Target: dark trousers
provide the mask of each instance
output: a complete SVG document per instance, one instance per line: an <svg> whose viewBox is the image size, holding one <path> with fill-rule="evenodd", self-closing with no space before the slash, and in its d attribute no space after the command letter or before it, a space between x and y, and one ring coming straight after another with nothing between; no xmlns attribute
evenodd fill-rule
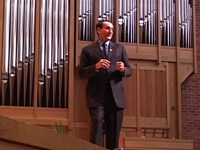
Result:
<svg viewBox="0 0 200 150"><path fill-rule="evenodd" d="M91 134L90 139L91 143L93 143L99 145L99 146L103 146L104 143L103 139L103 132L101 131L105 130L105 139L106 143L105 144L107 149L111 150L115 148L118 148L118 144L123 118L124 109L116 107L110 86L109 84L106 89L106 91L104 101L101 106L90 108L89 109L91 120ZM103 130L103 125L106 128L104 129Z"/></svg>

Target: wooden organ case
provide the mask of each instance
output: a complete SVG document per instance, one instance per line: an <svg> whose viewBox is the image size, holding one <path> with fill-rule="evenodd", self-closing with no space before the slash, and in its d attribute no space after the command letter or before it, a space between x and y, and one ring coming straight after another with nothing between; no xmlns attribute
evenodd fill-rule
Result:
<svg viewBox="0 0 200 150"><path fill-rule="evenodd" d="M1 72L0 97L0 114L42 126L51 126L56 122L61 122L63 126L67 126L71 134L88 141L90 125L85 99L85 86L88 81L82 80L78 77L78 68L81 49L85 46L97 40L95 25L99 20L111 20L115 26L113 41L123 43L127 50L131 65L133 69L133 75L129 78L125 79L126 87L127 105L121 135L123 137L138 137L181 138L182 134L181 83L192 73L196 72L195 19L195 0L75 0L0 0L0 61L2 62L0 68Z"/></svg>

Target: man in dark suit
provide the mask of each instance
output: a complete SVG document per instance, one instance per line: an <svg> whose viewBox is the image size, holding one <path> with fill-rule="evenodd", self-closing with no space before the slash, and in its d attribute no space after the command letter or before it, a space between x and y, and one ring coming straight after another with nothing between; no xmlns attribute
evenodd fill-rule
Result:
<svg viewBox="0 0 200 150"><path fill-rule="evenodd" d="M104 20L97 23L96 27L96 31L98 35L98 39L97 42L91 45L87 46L82 49L80 60L80 68L79 73L81 78L88 78L88 83L86 89L86 94L87 102L91 119L91 134L90 141L95 144L103 146L103 140L102 129L105 121L105 130L106 144L106 148L112 150L118 147L118 143L122 124L125 104L125 94L124 87L123 78L132 75L132 70L129 64L127 54L124 46L120 44L111 42L114 27L112 23L108 20Z"/></svg>

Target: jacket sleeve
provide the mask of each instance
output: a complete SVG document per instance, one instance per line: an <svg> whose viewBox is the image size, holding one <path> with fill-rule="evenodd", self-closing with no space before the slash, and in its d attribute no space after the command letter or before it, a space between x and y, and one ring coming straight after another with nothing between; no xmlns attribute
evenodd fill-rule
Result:
<svg viewBox="0 0 200 150"><path fill-rule="evenodd" d="M96 69L95 64L90 64L89 60L90 61L89 55L86 48L83 48L81 54L80 59L79 72L79 76L82 78L89 78L93 76L97 73Z"/></svg>
<svg viewBox="0 0 200 150"><path fill-rule="evenodd" d="M124 46L123 45L122 56L122 60L124 63L125 69L124 73L122 73L124 77L128 77L131 76L132 72L132 69L129 63L129 62L126 50Z"/></svg>

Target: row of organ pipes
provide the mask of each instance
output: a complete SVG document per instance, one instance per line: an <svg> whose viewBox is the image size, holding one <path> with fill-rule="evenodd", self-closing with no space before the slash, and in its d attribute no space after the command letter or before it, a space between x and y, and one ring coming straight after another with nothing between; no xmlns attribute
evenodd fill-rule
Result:
<svg viewBox="0 0 200 150"><path fill-rule="evenodd" d="M162 0L160 3L160 19L161 27L160 25L161 31L161 37L162 45L169 46L175 46L175 38L176 28L175 23L176 25L175 14L175 4L174 0Z"/></svg>
<svg viewBox="0 0 200 150"><path fill-rule="evenodd" d="M3 45L2 68L2 95L0 103L1 105L28 106L32 106L33 100L33 79L34 65L35 43L35 0L5 0L4 21Z"/></svg>
<svg viewBox="0 0 200 150"><path fill-rule="evenodd" d="M166 46L176 46L177 42L183 48L193 48L193 13L192 0L118 0L118 4L115 0L77 0L78 12L78 40L83 41L94 41L95 22L99 20L109 20L118 23L119 37L117 37L119 42L136 43L138 41L143 44L158 44L158 33L160 33L161 41L161 45ZM35 50L36 16L36 0L5 0L4 7L3 43L2 58L2 88L0 100L0 105L13 106L33 106L35 63ZM70 0L40 0L40 12L39 16L40 20L39 31L40 36L39 45L39 61L37 103L37 107L46 107L67 108L68 86L68 79L69 29L70 31L69 20ZM98 14L95 19L95 4L98 3ZM175 31L177 24L175 19L178 13L178 23L179 31ZM178 33L180 37L180 41L175 40ZM118 12L116 12L116 3L119 7Z"/></svg>
<svg viewBox="0 0 200 150"><path fill-rule="evenodd" d="M41 0L41 21L40 28L41 30L40 35L41 39L40 48L41 50L39 54L40 58L39 63L40 61L39 72L39 87L38 102L39 106L46 107L67 108L68 86L68 51L69 45L68 41L69 31L69 1L63 0Z"/></svg>
<svg viewBox="0 0 200 150"><path fill-rule="evenodd" d="M104 20L110 20L112 23L114 20L114 0L108 0L110 1L106 0L99 0L99 14L98 19L99 21Z"/></svg>
<svg viewBox="0 0 200 150"><path fill-rule="evenodd" d="M161 41L161 45L166 46L176 46L177 43L181 47L188 48L192 48L193 26L192 0L118 0L119 9L118 16L114 16L114 11L116 11L116 1L112 0L99 0L95 2L99 4L99 15L96 21L105 20L109 20L114 23L116 20L118 23L119 37L117 37L119 42L133 43L137 43L137 38L139 38L139 42L143 44L158 44L158 33L160 33ZM93 20L95 9L94 11L94 0L79 0L79 15L78 19L79 25L79 41L94 41L94 20ZM179 34L176 30L176 15L179 14ZM176 40L176 33L180 35L180 40L178 43ZM176 5L179 5L179 9L176 13ZM160 21L160 27L158 27L158 21ZM137 26L139 26L139 31L137 31ZM139 32L139 37L137 37L137 32ZM137 16L139 12L139 19ZM158 12L159 14L160 18L158 18Z"/></svg>
<svg viewBox="0 0 200 150"><path fill-rule="evenodd" d="M93 12L94 7L93 3L94 5L94 0L80 0L79 3L79 10L78 23L79 25L78 29L79 27L78 33L79 31L78 39L81 40L86 41L90 41L94 38L93 31L93 25L94 27L93 21L94 23Z"/></svg>
<svg viewBox="0 0 200 150"><path fill-rule="evenodd" d="M157 44L157 22L156 24L157 20L157 0L142 0L140 4L140 19L139 23L140 27L140 43L151 44Z"/></svg>
<svg viewBox="0 0 200 150"><path fill-rule="evenodd" d="M193 37L192 39L193 35L193 15L192 8L193 10L192 4L192 0L179 0L179 22L180 44L181 47L189 48L193 47Z"/></svg>
<svg viewBox="0 0 200 150"><path fill-rule="evenodd" d="M118 21L119 27L119 41L121 42L136 43L137 39L136 40L137 34L137 4L137 0L120 0L120 5Z"/></svg>
<svg viewBox="0 0 200 150"><path fill-rule="evenodd" d="M35 35L36 27L35 29L36 21L36 0L5 0L4 25L2 67L2 95L0 103L1 105L14 106L33 106L34 85L35 51ZM67 107L68 87L68 58L69 22L69 1L65 0L40 0L39 2L41 7L40 10L40 39L39 57L38 86L37 107L48 107L65 108Z"/></svg>

